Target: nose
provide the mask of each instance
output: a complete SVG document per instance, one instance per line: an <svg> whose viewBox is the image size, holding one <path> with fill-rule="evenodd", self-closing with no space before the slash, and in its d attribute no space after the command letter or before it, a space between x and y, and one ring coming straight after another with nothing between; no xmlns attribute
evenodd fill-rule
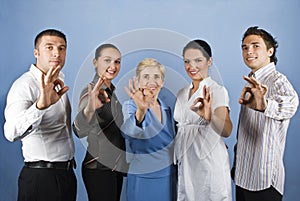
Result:
<svg viewBox="0 0 300 201"><path fill-rule="evenodd" d="M57 48L53 48L53 49L52 53L54 57L59 57L59 49Z"/></svg>
<svg viewBox="0 0 300 201"><path fill-rule="evenodd" d="M247 54L249 55L253 54L253 47L249 47L247 50Z"/></svg>

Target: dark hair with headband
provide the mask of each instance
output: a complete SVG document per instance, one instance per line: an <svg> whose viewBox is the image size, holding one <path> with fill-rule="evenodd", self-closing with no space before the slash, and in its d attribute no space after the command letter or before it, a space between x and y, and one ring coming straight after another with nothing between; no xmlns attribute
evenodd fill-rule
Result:
<svg viewBox="0 0 300 201"><path fill-rule="evenodd" d="M189 49L199 49L203 54L208 61L212 56L212 51L209 44L203 40L197 39L195 40L193 40L188 43L183 49L183 55L184 55L186 50Z"/></svg>
<svg viewBox="0 0 300 201"><path fill-rule="evenodd" d="M102 49L103 50L107 48L112 48L118 50L120 52L119 50L115 45L111 44L104 44L100 45L96 50L95 53L95 59L96 59L101 56Z"/></svg>

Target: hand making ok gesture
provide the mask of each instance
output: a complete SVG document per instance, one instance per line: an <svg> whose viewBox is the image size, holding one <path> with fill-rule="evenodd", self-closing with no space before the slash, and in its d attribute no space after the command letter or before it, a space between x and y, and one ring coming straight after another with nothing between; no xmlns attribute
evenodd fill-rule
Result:
<svg viewBox="0 0 300 201"><path fill-rule="evenodd" d="M146 88L139 88L138 83L138 81L136 77L134 77L133 82L130 78L129 83L129 88L125 87L125 90L128 95L132 98L135 103L137 107L136 116L136 118L139 122L142 121L147 111L147 110L150 106L155 100L155 98L151 90Z"/></svg>
<svg viewBox="0 0 300 201"><path fill-rule="evenodd" d="M266 109L267 105L266 95L268 90L267 86L262 84L256 79L254 77L250 77L244 76L242 77L251 85L243 88L240 99L239 98L239 103L244 105L252 109L260 111L264 111Z"/></svg>
<svg viewBox="0 0 300 201"><path fill-rule="evenodd" d="M196 98L193 104L190 108L198 114L208 122L212 121L211 120L212 112L212 98L210 92L210 88L205 86L204 84L203 91L203 98L200 97Z"/></svg>
<svg viewBox="0 0 300 201"><path fill-rule="evenodd" d="M40 84L40 94L38 98L36 103L36 107L39 109L45 109L54 104L60 99L62 95L66 93L69 89L69 87L68 86L64 86L64 82L58 78L59 74L62 68L59 65L55 67L53 66L51 67L46 74L42 73Z"/></svg>
<svg viewBox="0 0 300 201"><path fill-rule="evenodd" d="M88 123L92 118L92 117L97 109L100 108L106 103L110 101L106 92L104 89L101 89L104 83L106 78L104 77L99 77L99 78L96 84L94 85L93 83L89 83L88 88L88 101L86 106L84 109L84 115L86 116Z"/></svg>

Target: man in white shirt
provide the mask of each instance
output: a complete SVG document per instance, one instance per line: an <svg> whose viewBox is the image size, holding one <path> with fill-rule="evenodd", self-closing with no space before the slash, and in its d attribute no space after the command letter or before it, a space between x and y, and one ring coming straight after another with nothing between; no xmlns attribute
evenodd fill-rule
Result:
<svg viewBox="0 0 300 201"><path fill-rule="evenodd" d="M5 117L6 121L4 127L5 137L12 142L20 139L22 142L22 148L25 164L20 173L18 184L18 201L30 201L34 200L41 201L75 201L77 184L76 178L73 169L75 167L74 154L74 143L71 130L71 110L69 101L66 93L70 87L64 86L63 80L64 76L61 70L65 63L67 43L66 37L62 32L52 29L48 29L39 33L35 39L34 55L36 59L36 64L32 64L28 72L25 73L14 82L7 96L7 104L5 110Z"/></svg>
<svg viewBox="0 0 300 201"><path fill-rule="evenodd" d="M244 62L251 70L249 77L243 76L247 83L243 90L239 102L241 106L238 129L236 150L234 168L235 172L234 178L236 186L236 201L281 201L283 196L284 184L284 167L283 160L286 137L290 119L295 113L299 103L297 94L292 85L284 75L276 70L277 59L275 54L278 46L277 41L266 31L257 27L250 27L244 34L242 42L242 53Z"/></svg>

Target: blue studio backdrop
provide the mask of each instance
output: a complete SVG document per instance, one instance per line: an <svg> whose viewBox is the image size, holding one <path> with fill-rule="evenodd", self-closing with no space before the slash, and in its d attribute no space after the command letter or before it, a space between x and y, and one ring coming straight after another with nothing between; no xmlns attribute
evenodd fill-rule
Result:
<svg viewBox="0 0 300 201"><path fill-rule="evenodd" d="M0 201L11 201L16 200L18 175L23 165L23 160L20 141L12 143L6 140L3 133L4 115L7 94L14 80L29 69L30 64L36 62L33 53L33 41L37 33L44 29L51 28L59 29L66 34L68 42L67 57L63 71L66 76L65 84L71 87L68 94L72 104L72 121L76 115L79 96L82 87L91 80L94 72L91 61L94 50L98 45L104 42L112 42L119 46L123 56L121 71L115 82L119 89L119 95L122 100L127 98L124 92L124 85L133 74L133 70L141 59L148 57L156 58L167 67L166 87L176 96L177 90L189 82L185 74L181 57L181 51L185 43L190 39L200 38L209 42L213 50L214 66L213 73L228 90L230 99L231 118L234 125L232 135L225 141L229 148L231 164L233 159L233 147L236 142L236 133L239 109L238 98L245 83L241 76L248 74L249 69L244 65L241 54L241 41L244 31L250 26L256 25L270 32L279 42L277 69L286 75L300 95L300 71L298 57L300 23L299 19L300 1L296 0L214 0L210 1L200 0L106 0L32 0L22 1L0 0L0 62L0 84L1 88L0 111ZM300 158L298 154L300 150L299 120L300 120L299 110L291 120L288 132L284 159L286 175L284 201L294 201L299 199L300 179ZM75 157L78 165L76 171L78 186L77 201L86 201L87 197L81 176L81 163L85 154L85 143L74 136L76 148Z"/></svg>

